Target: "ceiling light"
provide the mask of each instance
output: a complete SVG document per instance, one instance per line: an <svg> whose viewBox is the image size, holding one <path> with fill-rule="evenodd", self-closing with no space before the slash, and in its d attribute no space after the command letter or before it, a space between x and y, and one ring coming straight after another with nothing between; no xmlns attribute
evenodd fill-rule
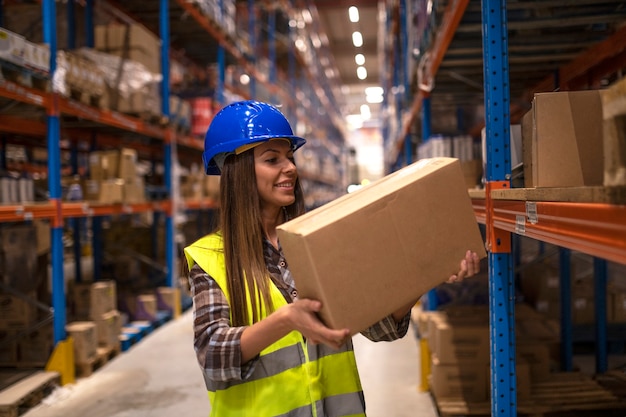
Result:
<svg viewBox="0 0 626 417"><path fill-rule="evenodd" d="M310 10L304 9L302 10L302 14L304 21L308 24L310 24L312 21L312 17L309 11Z"/></svg>
<svg viewBox="0 0 626 417"><path fill-rule="evenodd" d="M365 58L363 54L359 54L355 55L355 61L357 65L361 66L365 64Z"/></svg>
<svg viewBox="0 0 626 417"><path fill-rule="evenodd" d="M326 77L329 78L333 78L335 74L333 70L329 68L328 67L325 71Z"/></svg>
<svg viewBox="0 0 626 417"><path fill-rule="evenodd" d="M381 95L366 95L366 102L371 104L375 104L382 103L383 101L383 96Z"/></svg>
<svg viewBox="0 0 626 417"><path fill-rule="evenodd" d="M321 46L321 41L318 36L311 36L311 41L313 45L316 49L319 49Z"/></svg>
<svg viewBox="0 0 626 417"><path fill-rule="evenodd" d="M367 77L367 71L365 67L361 66L360 65L357 69L357 77L361 80L365 80Z"/></svg>
<svg viewBox="0 0 626 417"><path fill-rule="evenodd" d="M248 85L250 81L250 77L246 74L241 74L240 79L240 83L243 85Z"/></svg>
<svg viewBox="0 0 626 417"><path fill-rule="evenodd" d="M361 47L363 44L363 39L362 34L358 31L356 31L352 33L352 37L353 45L356 47Z"/></svg>
<svg viewBox="0 0 626 417"><path fill-rule="evenodd" d="M370 108L367 104L363 104L360 106L361 116L363 120L367 120L371 119L371 112Z"/></svg>
<svg viewBox="0 0 626 417"><path fill-rule="evenodd" d="M355 6L350 6L348 10L349 14L349 18L352 23L356 23L359 22L359 11L357 7Z"/></svg>
<svg viewBox="0 0 626 417"><path fill-rule="evenodd" d="M383 95L383 88L379 86L376 86L372 87L366 87L365 90L365 94L368 95Z"/></svg>

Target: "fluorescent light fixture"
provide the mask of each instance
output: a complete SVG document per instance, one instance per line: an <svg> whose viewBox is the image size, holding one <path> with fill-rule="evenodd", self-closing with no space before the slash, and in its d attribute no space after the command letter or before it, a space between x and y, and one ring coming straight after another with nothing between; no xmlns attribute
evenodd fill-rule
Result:
<svg viewBox="0 0 626 417"><path fill-rule="evenodd" d="M302 14L304 21L308 24L310 24L312 21L312 17L309 11L310 10L304 9L302 10Z"/></svg>
<svg viewBox="0 0 626 417"><path fill-rule="evenodd" d="M355 61L357 65L361 66L365 64L365 58L363 54L359 54L355 55Z"/></svg>
<svg viewBox="0 0 626 417"><path fill-rule="evenodd" d="M371 119L371 112L370 108L367 104L363 104L360 106L361 116L363 120L367 120Z"/></svg>
<svg viewBox="0 0 626 417"><path fill-rule="evenodd" d="M311 41L313 45L316 49L319 49L321 46L321 41L319 37L317 36L312 36L311 39Z"/></svg>
<svg viewBox="0 0 626 417"><path fill-rule="evenodd" d="M363 126L363 120L361 115L359 114L352 114L346 116L346 121L348 125L348 129L352 130L356 130L362 128Z"/></svg>
<svg viewBox="0 0 626 417"><path fill-rule="evenodd" d="M296 40L295 43L296 48L301 51L305 51L306 50L306 46L304 41L300 38Z"/></svg>
<svg viewBox="0 0 626 417"><path fill-rule="evenodd" d="M375 104L382 103L383 99L383 96L381 95L366 95L366 102L371 104Z"/></svg>
<svg viewBox="0 0 626 417"><path fill-rule="evenodd" d="M369 87L365 88L365 94L368 95L383 95L383 88L379 86L375 86L373 87Z"/></svg>
<svg viewBox="0 0 626 417"><path fill-rule="evenodd" d="M349 18L352 23L356 23L359 22L359 11L357 7L356 6L352 6L348 8Z"/></svg>
<svg viewBox="0 0 626 417"><path fill-rule="evenodd" d="M361 80L365 80L367 77L367 71L365 67L361 66L360 65L357 69L357 77Z"/></svg>
<svg viewBox="0 0 626 417"><path fill-rule="evenodd" d="M369 87L365 88L366 102L369 103L373 104L380 103L383 101L383 91L382 87L377 86L375 87Z"/></svg>
<svg viewBox="0 0 626 417"><path fill-rule="evenodd" d="M356 47L361 47L363 44L363 39L362 34L358 31L356 31L352 33L352 37L353 45Z"/></svg>

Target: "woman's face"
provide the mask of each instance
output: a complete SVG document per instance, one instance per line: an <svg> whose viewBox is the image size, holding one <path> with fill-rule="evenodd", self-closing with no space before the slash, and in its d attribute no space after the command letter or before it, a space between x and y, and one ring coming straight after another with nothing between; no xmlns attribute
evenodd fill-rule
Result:
<svg viewBox="0 0 626 417"><path fill-rule="evenodd" d="M282 207L292 205L295 201L295 185L297 177L297 170L293 158L293 154L289 140L270 140L259 145L254 148L254 160L257 185L262 209L279 209Z"/></svg>

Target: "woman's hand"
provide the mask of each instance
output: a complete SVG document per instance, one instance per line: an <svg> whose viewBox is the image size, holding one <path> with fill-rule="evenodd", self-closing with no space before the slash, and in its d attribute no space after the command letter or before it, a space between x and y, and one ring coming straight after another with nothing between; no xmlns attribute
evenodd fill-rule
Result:
<svg viewBox="0 0 626 417"><path fill-rule="evenodd" d="M320 321L316 314L321 308L321 302L315 300L305 299L299 299L285 307L288 311L289 318L294 330L298 331L311 343L316 344L321 343L329 346L335 349L339 349L347 340L350 336L349 329L334 330L327 327Z"/></svg>
<svg viewBox="0 0 626 417"><path fill-rule="evenodd" d="M450 276L447 282L450 283L459 282L468 277L470 277L476 274L480 271L480 260L477 254L468 250L466 253L465 257L460 263L460 269L458 273Z"/></svg>

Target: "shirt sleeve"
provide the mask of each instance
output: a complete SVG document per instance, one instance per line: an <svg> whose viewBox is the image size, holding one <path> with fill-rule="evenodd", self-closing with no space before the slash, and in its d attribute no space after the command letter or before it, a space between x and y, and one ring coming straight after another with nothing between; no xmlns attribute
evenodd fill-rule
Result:
<svg viewBox="0 0 626 417"><path fill-rule="evenodd" d="M392 341L404 337L408 331L411 316L410 311L402 318L401 322L396 322L392 315L387 316L382 320L360 333L368 339L375 342L384 341Z"/></svg>
<svg viewBox="0 0 626 417"><path fill-rule="evenodd" d="M258 356L244 364L241 363L241 335L246 327L232 327L230 321L230 308L227 300L223 292L215 280L197 265L194 265L189 274L189 279L194 306L193 315L194 347L198 362L204 373L205 378L212 381L221 382L244 380L251 375L258 360Z"/></svg>

